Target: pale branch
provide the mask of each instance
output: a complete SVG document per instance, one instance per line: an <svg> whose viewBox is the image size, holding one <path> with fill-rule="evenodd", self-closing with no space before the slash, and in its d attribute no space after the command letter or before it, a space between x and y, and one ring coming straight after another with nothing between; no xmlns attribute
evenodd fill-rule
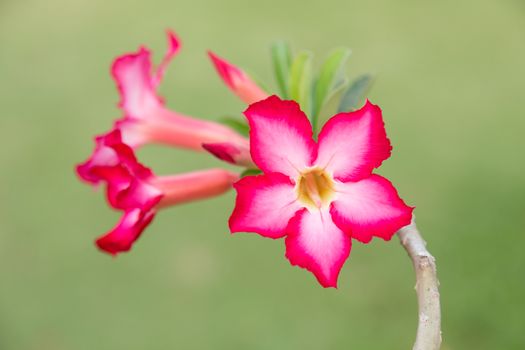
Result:
<svg viewBox="0 0 525 350"><path fill-rule="evenodd" d="M416 284L415 288L417 293L419 313L418 324L416 340L412 350L436 350L440 349L441 341L441 320L440 297L438 288L439 284L437 277L435 259L426 248L426 243L421 236L416 226L415 217L413 217L412 222L398 231L398 235L401 243L410 257L412 261L416 275Z"/></svg>

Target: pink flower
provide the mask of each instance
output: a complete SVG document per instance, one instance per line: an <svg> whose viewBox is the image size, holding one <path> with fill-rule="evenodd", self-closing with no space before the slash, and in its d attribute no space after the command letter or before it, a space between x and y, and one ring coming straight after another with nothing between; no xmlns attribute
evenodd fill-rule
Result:
<svg viewBox="0 0 525 350"><path fill-rule="evenodd" d="M161 63L155 70L152 66L150 50L142 46L136 53L126 54L116 59L112 66L111 72L119 91L121 99L119 106L124 111L124 117L115 123L117 128L121 130L124 142L133 147L137 147L147 143L159 143L202 151L202 143L213 143L228 142L234 144L238 148L247 150L249 144L247 140L226 126L214 122L201 120L167 109L162 98L158 94L157 89L170 62L180 49L180 41L173 32L168 31L168 49Z"/></svg>
<svg viewBox="0 0 525 350"><path fill-rule="evenodd" d="M134 242L139 238L143 231L150 223L159 209L178 204L216 196L228 191L231 187L233 182L238 179L238 175L223 169L210 169L200 171L170 176L150 177L146 179L138 179L121 192L123 195L120 202L117 202L118 208L123 209L124 214L118 224L109 232L97 239L96 243L99 249L113 255L130 250ZM110 181L108 188L114 185Z"/></svg>
<svg viewBox="0 0 525 350"><path fill-rule="evenodd" d="M251 104L264 99L270 96L258 86L244 71L225 60L216 55L211 50L208 54L214 65L217 72L223 81L228 87L232 91L243 101L247 104Z"/></svg>
<svg viewBox="0 0 525 350"><path fill-rule="evenodd" d="M312 272L323 287L336 287L339 273L350 252L352 238L365 243L369 242L374 235L388 241L398 229L410 223L413 208L406 205L399 197L394 187L387 179L371 173L391 154L391 146L385 131L380 108L368 102L359 111L336 114L325 124L316 143L312 137L312 126L296 102L283 100L274 96L251 105L244 113L248 119L250 127L250 149L253 160L265 174L258 176L246 176L234 185L238 193L235 208L230 219L231 232L254 232L269 238L286 238L286 256L292 264L305 268Z"/></svg>
<svg viewBox="0 0 525 350"><path fill-rule="evenodd" d="M128 251L151 221L158 210L170 206L195 200L216 196L230 189L233 182L238 179L238 175L223 169L211 169L189 173L167 176L155 176L151 170L139 163L134 154L133 149L122 141L120 130L116 129L107 134L96 138L97 145L91 158L77 167L77 172L81 179L92 184L106 183L107 201L112 207L123 211L124 215L116 227L96 241L97 246L102 250L114 255L120 252Z"/></svg>

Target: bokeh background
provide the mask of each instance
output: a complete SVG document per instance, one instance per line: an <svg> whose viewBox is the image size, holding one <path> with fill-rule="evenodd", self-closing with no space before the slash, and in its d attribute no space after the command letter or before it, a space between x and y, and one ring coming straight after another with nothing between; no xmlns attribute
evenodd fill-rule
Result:
<svg viewBox="0 0 525 350"><path fill-rule="evenodd" d="M525 278L524 233L525 184L524 180L525 4L522 0L442 1L214 1L0 0L0 350L63 349L410 349L415 335L417 312L412 265L396 239L389 243L356 244L341 274L339 290L323 290L309 272L291 267L284 257L284 244L252 235L229 236L226 222L233 205L234 194L162 211L131 253L114 259L97 251L91 241L114 225L119 215L107 208L102 195L77 181L72 166L86 158L93 147L92 136L107 130L118 115L116 90L108 72L113 57L147 43L161 58L165 47L164 28L173 27L184 40L184 50L169 69L161 90L171 108L214 121L227 114L239 114L245 106L223 87L204 54L210 48L272 84L268 46L276 39L288 39L296 49L310 48L319 60L334 46L345 45L354 49L349 69L354 76L369 71L378 76L369 98L382 107L395 152L379 171L393 181L407 202L417 206L418 224L437 260L443 307L443 349L524 349ZM160 175L222 164L206 155L152 146L140 151L140 158Z"/></svg>

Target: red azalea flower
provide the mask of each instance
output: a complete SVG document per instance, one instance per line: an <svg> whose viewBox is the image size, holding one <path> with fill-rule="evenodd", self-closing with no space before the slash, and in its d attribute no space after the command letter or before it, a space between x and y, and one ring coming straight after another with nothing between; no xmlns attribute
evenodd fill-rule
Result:
<svg viewBox="0 0 525 350"><path fill-rule="evenodd" d="M391 146L385 131L380 108L368 102L359 111L336 114L325 124L316 143L312 137L312 128L310 122L297 103L272 97L251 105L244 113L248 119L250 127L250 149L253 160L265 174L258 176L247 176L234 185L238 193L235 208L230 219L231 232L254 232L273 239L286 237L286 256L292 264L305 268L312 272L323 287L336 287L339 273L350 252L352 238L367 244L374 236L389 240L398 229L410 223L413 209L404 203L389 180L371 173L391 154Z"/></svg>
<svg viewBox="0 0 525 350"><path fill-rule="evenodd" d="M121 130L124 142L133 147L137 147L146 143L160 143L202 151L202 143L213 143L228 142L247 152L248 144L247 140L226 126L213 122L196 119L171 110L167 109L162 98L158 95L157 88L161 81L167 66L180 49L180 41L173 32L168 31L168 49L162 62L155 70L152 66L150 50L142 46L136 53L126 54L116 59L112 66L111 72L119 91L121 99L119 106L124 112L124 118L116 122L116 127Z"/></svg>
<svg viewBox="0 0 525 350"><path fill-rule="evenodd" d="M218 56L210 51L208 54L218 74L231 91L235 93L241 100L248 104L250 104L267 98L269 95L258 86L244 71Z"/></svg>
<svg viewBox="0 0 525 350"><path fill-rule="evenodd" d="M92 157L77 167L77 172L82 179L89 183L96 184L102 182L106 184L108 202L113 207L124 211L124 215L116 227L108 233L96 241L99 248L104 251L113 254L129 250L134 242L151 221L158 209L195 200L216 196L230 189L233 182L238 179L238 175L224 169L211 169L189 173L167 176L155 176L151 170L139 163L134 154L133 149L122 141L120 131L116 129L109 133L96 138L97 144Z"/></svg>

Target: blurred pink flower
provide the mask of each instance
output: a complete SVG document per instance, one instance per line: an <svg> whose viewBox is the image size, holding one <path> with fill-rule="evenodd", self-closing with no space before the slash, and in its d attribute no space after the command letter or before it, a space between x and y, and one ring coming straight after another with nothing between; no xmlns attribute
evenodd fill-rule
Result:
<svg viewBox="0 0 525 350"><path fill-rule="evenodd" d="M168 31L168 49L161 63L155 70L152 66L150 50L143 46L135 53L122 55L115 60L112 66L111 73L117 85L121 98L119 106L124 111L124 117L116 122L116 128L121 129L123 141L134 148L147 143L159 143L201 151L203 143L229 142L242 149L248 147L248 141L243 137L231 129L218 123L193 118L166 108L164 101L158 94L157 89L170 62L179 51L181 46L180 41L172 31Z"/></svg>
<svg viewBox="0 0 525 350"><path fill-rule="evenodd" d="M195 172L166 176L155 176L151 170L138 162L131 147L122 142L120 131L118 129L96 138L97 144L92 157L77 167L77 172L81 179L92 184L105 183L108 203L114 208L122 210L124 214L121 220L114 229L95 241L100 249L114 255L120 252L128 251L136 240L151 221L158 210L165 207L200 199L216 196L230 189L233 182L238 179L238 175L223 169L209 169Z"/></svg>
<svg viewBox="0 0 525 350"><path fill-rule="evenodd" d="M200 151L204 150L203 143L227 144L239 154L235 159L241 164L251 164L248 140L229 128L220 124L190 117L166 108L163 99L157 94L157 89L170 62L180 49L180 41L173 32L168 31L168 49L161 63L154 69L151 62L151 52L143 46L137 52L120 56L113 63L111 72L120 93L120 107L125 114L109 132L95 138L95 148L89 159L75 168L81 179L93 185L105 184L107 200L112 207L124 213L119 223L109 232L96 241L99 249L115 255L120 252L128 251L151 221L159 209L169 206L218 195L230 189L233 182L238 179L238 175L224 169L211 169L169 176L155 176L153 172L138 161L134 152L136 148L148 143L158 143Z"/></svg>
<svg viewBox="0 0 525 350"><path fill-rule="evenodd" d="M372 173L391 154L391 146L385 131L380 108L367 101L364 107L354 112L337 114L326 123L319 135L317 144L313 139L311 124L296 102L283 100L273 95L267 99L251 105L244 113L248 119L250 127L251 156L256 165L263 171L264 175L244 177L234 185L238 193L235 208L230 219L231 232L254 232L273 239L286 237L286 256L292 264L305 268L312 272L323 287L336 287L339 273L350 252L352 238L367 244L374 235L388 241L398 229L410 223L413 208L406 205L388 180Z"/></svg>

